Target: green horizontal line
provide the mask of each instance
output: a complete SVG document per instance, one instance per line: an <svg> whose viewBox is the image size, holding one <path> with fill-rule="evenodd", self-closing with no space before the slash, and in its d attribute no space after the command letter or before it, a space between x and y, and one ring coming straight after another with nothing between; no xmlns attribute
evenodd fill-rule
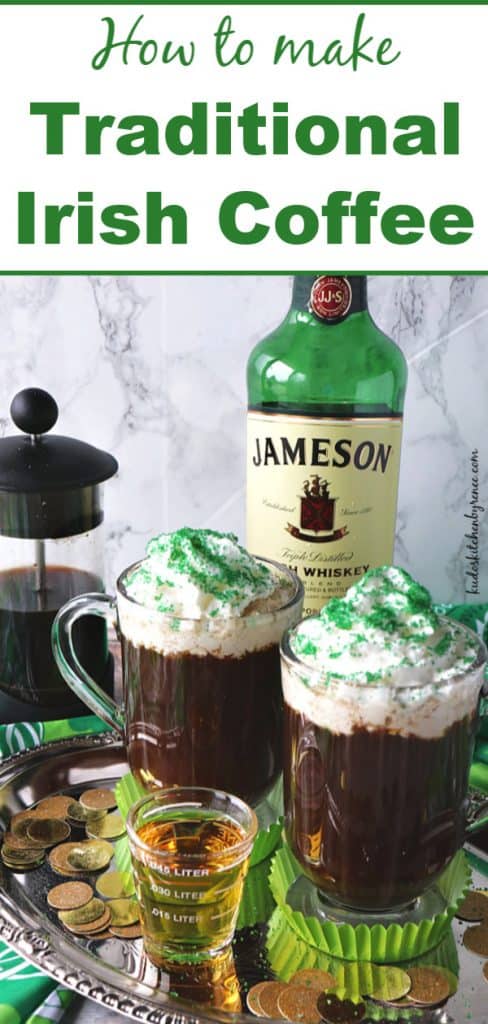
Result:
<svg viewBox="0 0 488 1024"><path fill-rule="evenodd" d="M159 271L151 270L98 270L94 269L76 270L0 270L0 277L23 276L114 276L131 277L135 276L148 277L159 276L163 277L184 276L284 276L309 275L317 272L317 266L310 270L238 270L163 270ZM328 268L327 272L332 274L365 275L370 277L381 276L488 276L488 271L448 270L437 271L427 270L380 270L376 271L360 270L349 270Z"/></svg>
<svg viewBox="0 0 488 1024"><path fill-rule="evenodd" d="M11 2L7 0L0 0L0 4L4 6L101 6L105 7L124 6L131 6L139 8L143 6L187 6L191 5L214 6L253 6L257 7L273 5L301 6L305 4L317 6L395 6L423 6L427 4L437 6L458 6L464 9L469 7L484 6L488 5L488 0L437 0L361 0L315 0L140 0L106 0L103 4L101 0L51 0L47 2L43 0L15 0Z"/></svg>

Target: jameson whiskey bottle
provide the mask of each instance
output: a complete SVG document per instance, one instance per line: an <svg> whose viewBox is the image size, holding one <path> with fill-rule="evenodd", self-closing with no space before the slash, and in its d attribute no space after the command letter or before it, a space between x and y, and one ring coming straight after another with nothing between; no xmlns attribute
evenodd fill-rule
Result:
<svg viewBox="0 0 488 1024"><path fill-rule="evenodd" d="M393 555L403 408L407 371L404 356L394 343L376 327L368 311L366 277L333 275L296 276L291 307L283 323L252 350L248 365L247 529L247 546L251 552L280 561L297 571L305 586L305 614L315 614L331 597L340 596L370 568L391 562Z"/></svg>

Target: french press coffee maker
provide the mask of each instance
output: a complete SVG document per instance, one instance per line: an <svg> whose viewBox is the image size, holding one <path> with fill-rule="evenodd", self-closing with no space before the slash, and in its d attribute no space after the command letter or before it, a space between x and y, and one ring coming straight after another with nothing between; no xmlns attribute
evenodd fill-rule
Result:
<svg viewBox="0 0 488 1024"><path fill-rule="evenodd" d="M85 708L66 685L56 667L51 648L51 626L59 608L69 599L82 593L103 591L103 527L102 484L116 473L119 465L111 455L79 440L48 433L58 420L57 402L46 392L37 388L28 388L18 393L12 401L10 411L13 422L24 433L0 439L0 723L59 719L87 713ZM75 624L75 644L80 662L108 693L113 689L113 668L108 649L105 623L100 618L88 617Z"/></svg>

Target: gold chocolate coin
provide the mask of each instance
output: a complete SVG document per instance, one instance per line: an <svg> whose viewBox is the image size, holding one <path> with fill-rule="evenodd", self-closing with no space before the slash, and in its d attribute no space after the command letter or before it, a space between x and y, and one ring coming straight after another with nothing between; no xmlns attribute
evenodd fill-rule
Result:
<svg viewBox="0 0 488 1024"><path fill-rule="evenodd" d="M142 936L142 930L140 924L135 923L124 927L110 926L109 933L114 936L120 938L135 939Z"/></svg>
<svg viewBox="0 0 488 1024"><path fill-rule="evenodd" d="M79 847L79 842L73 842L64 843L51 850L48 856L49 862L54 871L64 876L75 877L79 875L80 871L72 867L68 861L68 855L75 849Z"/></svg>
<svg viewBox="0 0 488 1024"><path fill-rule="evenodd" d="M463 944L468 950L488 959L488 923L466 929L463 936Z"/></svg>
<svg viewBox="0 0 488 1024"><path fill-rule="evenodd" d="M411 987L408 993L408 1000L413 1003L425 1006L434 1006L445 1001L449 997L450 991L450 982L446 977L433 966L422 966L415 968L410 968L407 972L411 981Z"/></svg>
<svg viewBox="0 0 488 1024"><path fill-rule="evenodd" d="M45 798L36 805L32 812L36 817L47 818L55 818L64 819L68 813L68 808L72 801L72 797L59 795Z"/></svg>
<svg viewBox="0 0 488 1024"><path fill-rule="evenodd" d="M385 980L382 974L385 968L381 965L365 961L357 961L346 970L344 980L339 991L335 992L343 998L348 998L357 993L363 997L368 996L377 989L381 989L384 985ZM349 986L351 986L351 992L349 992Z"/></svg>
<svg viewBox="0 0 488 1024"><path fill-rule="evenodd" d="M114 850L110 843L103 840L86 840L74 845L74 848L68 853L67 857L68 865L72 868L89 872L93 871L97 871L107 867L114 854Z"/></svg>
<svg viewBox="0 0 488 1024"><path fill-rule="evenodd" d="M59 884L54 887L48 892L47 899L48 904L53 908L57 910L72 910L77 909L87 904L93 898L93 891L91 886L84 882L69 882Z"/></svg>
<svg viewBox="0 0 488 1024"><path fill-rule="evenodd" d="M373 977L373 987L368 994L373 999L379 1002L386 1003L402 999L410 990L412 983L409 973L397 967L389 966L375 966Z"/></svg>
<svg viewBox="0 0 488 1024"><path fill-rule="evenodd" d="M20 850L9 847L7 843L2 846L2 858L21 864L24 863L29 863L42 862L44 855L44 849L26 849Z"/></svg>
<svg viewBox="0 0 488 1024"><path fill-rule="evenodd" d="M359 1021L365 1016L366 1008L363 1002L355 1003L347 999L341 999L332 993L322 993L318 998L317 1004L320 1015L328 1024L354 1024L354 1022Z"/></svg>
<svg viewBox="0 0 488 1024"><path fill-rule="evenodd" d="M320 1024L321 1016L317 1007L317 990L306 985L300 985L290 984L281 991L278 997L277 1004L280 1015L289 1021L296 1022L296 1024Z"/></svg>
<svg viewBox="0 0 488 1024"><path fill-rule="evenodd" d="M288 986L284 983L272 981L269 981L264 983L259 995L259 1004L261 1008L262 1015L272 1018L279 1018L282 1016L278 1007L278 999L280 995Z"/></svg>
<svg viewBox="0 0 488 1024"><path fill-rule="evenodd" d="M2 855L2 863L14 873L20 873L22 874L32 870L42 865L43 859L37 861L22 863L16 861L12 861Z"/></svg>
<svg viewBox="0 0 488 1024"><path fill-rule="evenodd" d="M36 846L23 846L22 848L18 848L15 844L11 846L8 842L4 842L0 851L11 859L26 860L35 859L43 857L45 852L44 847Z"/></svg>
<svg viewBox="0 0 488 1024"><path fill-rule="evenodd" d="M100 896L111 899L124 898L134 895L135 891L135 887L133 877L131 872L109 871L98 877L96 883L96 889Z"/></svg>
<svg viewBox="0 0 488 1024"><path fill-rule="evenodd" d="M480 922L488 919L488 890L470 890L456 911L456 917L462 920L472 922Z"/></svg>
<svg viewBox="0 0 488 1024"><path fill-rule="evenodd" d="M251 1013L257 1016L261 1016L263 1015L259 1000L259 995L261 991L269 982L265 981L256 984L248 990L246 997L247 1006Z"/></svg>
<svg viewBox="0 0 488 1024"><path fill-rule="evenodd" d="M94 811L109 810L117 806L113 791L106 788L96 788L87 790L80 795L79 802L87 811Z"/></svg>
<svg viewBox="0 0 488 1024"><path fill-rule="evenodd" d="M105 903L96 897L93 897L89 902L78 908L59 912L58 917L64 924L76 926L92 922L102 915L106 909Z"/></svg>
<svg viewBox="0 0 488 1024"><path fill-rule="evenodd" d="M436 972L444 976L448 982L449 988L449 997L453 996L457 991L459 983L458 978L454 972L444 967L436 966L435 968Z"/></svg>
<svg viewBox="0 0 488 1024"><path fill-rule="evenodd" d="M108 814L101 819L94 821L88 821L86 824L86 830L87 834L90 838L111 839L117 838L125 833L125 825L120 814L116 812Z"/></svg>
<svg viewBox="0 0 488 1024"><path fill-rule="evenodd" d="M296 972L290 980L290 984L297 985L302 985L322 991L336 987L337 983L337 979L333 975L326 971L315 968L305 968Z"/></svg>
<svg viewBox="0 0 488 1024"><path fill-rule="evenodd" d="M16 834L12 832L8 832L4 834L3 841L3 846L7 845L13 850L35 850L39 851L44 849L43 844L35 840L30 839L26 836Z"/></svg>
<svg viewBox="0 0 488 1024"><path fill-rule="evenodd" d="M27 838L27 830L30 824L36 820L32 813L33 812L21 812L11 818L10 825L10 829L16 836Z"/></svg>
<svg viewBox="0 0 488 1024"><path fill-rule="evenodd" d="M77 801L74 801L69 804L67 817L72 821L74 821L79 824L84 824L89 821L93 821L105 816L107 812L105 810L97 811L92 811L85 808Z"/></svg>
<svg viewBox="0 0 488 1024"><path fill-rule="evenodd" d="M110 923L110 912L106 910L97 918L91 922L81 923L77 925L64 923L67 929L74 934L82 936L90 936L105 931Z"/></svg>
<svg viewBox="0 0 488 1024"><path fill-rule="evenodd" d="M133 899L112 899L107 902L106 906L110 909L113 927L125 927L137 923L139 919L138 905Z"/></svg>
<svg viewBox="0 0 488 1024"><path fill-rule="evenodd" d="M47 847L53 846L63 841L69 837L71 832L69 825L63 820L47 818L39 818L30 823L27 830L27 838L37 841Z"/></svg>

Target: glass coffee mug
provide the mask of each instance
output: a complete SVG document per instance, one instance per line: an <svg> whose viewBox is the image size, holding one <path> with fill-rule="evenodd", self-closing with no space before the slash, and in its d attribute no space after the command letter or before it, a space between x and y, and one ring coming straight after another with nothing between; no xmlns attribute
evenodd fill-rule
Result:
<svg viewBox="0 0 488 1024"><path fill-rule="evenodd" d="M297 576L283 566L267 562L286 594L283 605L271 611L256 611L234 618L184 619L143 606L127 595L126 582L140 562L124 571L117 582L117 598L90 593L70 601L59 611L53 626L53 651L62 677L91 710L118 731L125 740L130 769L147 789L174 786L202 786L226 790L256 806L274 785L282 768L282 707L279 644L284 631L299 622L303 603L303 588ZM122 645L123 665L123 708L117 705L100 689L81 664L73 647L73 625L84 615L104 616L116 625Z"/></svg>
<svg viewBox="0 0 488 1024"><path fill-rule="evenodd" d="M345 920L368 919L368 914L392 915L392 920L418 920L445 909L435 883L475 825L469 825L468 781L487 655L484 645L478 641L478 655L465 674L442 684L408 684L399 688L382 681L362 685L347 682L321 683L318 671L301 661L290 648L290 636L286 633L282 645L282 681L285 705L284 770L286 829L288 841L305 875L288 895L292 907L308 913Z"/></svg>

